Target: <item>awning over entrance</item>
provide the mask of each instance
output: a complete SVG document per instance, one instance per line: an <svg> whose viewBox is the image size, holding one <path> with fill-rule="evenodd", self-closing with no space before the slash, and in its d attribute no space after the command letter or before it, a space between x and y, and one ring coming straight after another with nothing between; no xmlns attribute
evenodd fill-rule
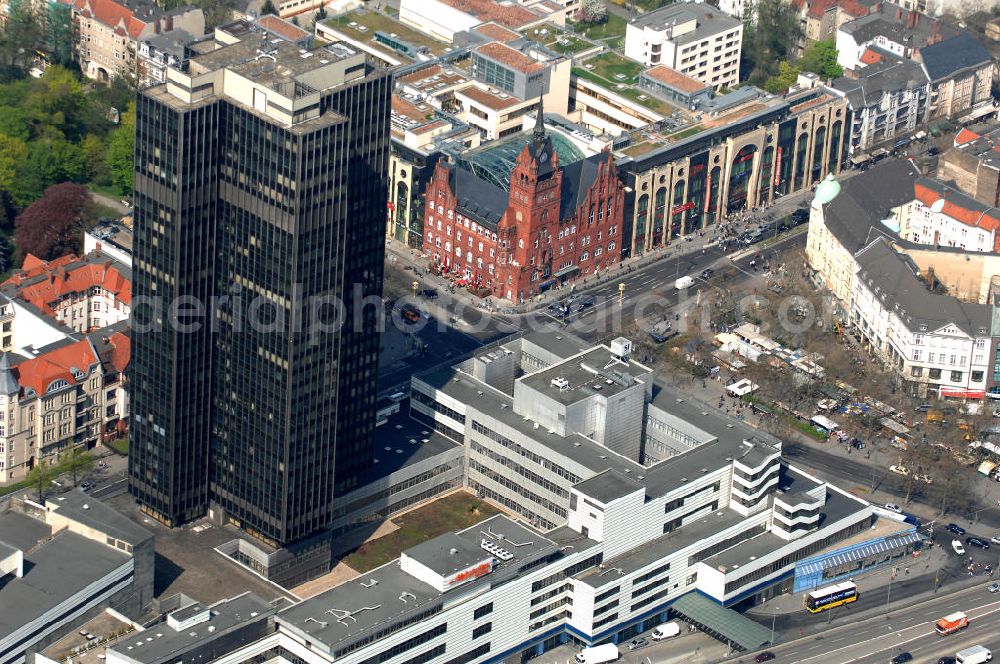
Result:
<svg viewBox="0 0 1000 664"><path fill-rule="evenodd" d="M771 635L770 630L732 609L726 608L712 599L698 592L689 592L673 602L670 607L684 619L694 624L714 637L728 643L734 648L741 650L755 650L770 643Z"/></svg>
<svg viewBox="0 0 1000 664"><path fill-rule="evenodd" d="M921 539L916 532L909 532L898 535L888 537L873 543L846 551L836 555L824 558L815 562L804 564L798 572L804 575L821 573L824 569L841 565L873 556L880 553L888 553L917 542Z"/></svg>
<svg viewBox="0 0 1000 664"><path fill-rule="evenodd" d="M560 269L556 272L555 272L554 276L560 278L572 273L573 272L579 270L579 265L571 265Z"/></svg>

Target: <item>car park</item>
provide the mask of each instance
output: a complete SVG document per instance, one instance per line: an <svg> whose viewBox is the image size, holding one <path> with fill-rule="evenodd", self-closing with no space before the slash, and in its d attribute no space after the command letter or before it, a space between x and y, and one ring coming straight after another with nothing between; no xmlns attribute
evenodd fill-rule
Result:
<svg viewBox="0 0 1000 664"><path fill-rule="evenodd" d="M946 530L957 535L963 536L966 534L966 530L954 523L950 523L946 526Z"/></svg>
<svg viewBox="0 0 1000 664"><path fill-rule="evenodd" d="M971 536L966 538L965 542L969 545L977 547L984 550L991 548L989 542L982 538Z"/></svg>
<svg viewBox="0 0 1000 664"><path fill-rule="evenodd" d="M903 509L899 505L892 503L886 503L884 506L885 509L898 514L903 514Z"/></svg>
<svg viewBox="0 0 1000 664"><path fill-rule="evenodd" d="M631 640L628 644L628 650L635 650L644 647L649 643L647 639L639 637Z"/></svg>

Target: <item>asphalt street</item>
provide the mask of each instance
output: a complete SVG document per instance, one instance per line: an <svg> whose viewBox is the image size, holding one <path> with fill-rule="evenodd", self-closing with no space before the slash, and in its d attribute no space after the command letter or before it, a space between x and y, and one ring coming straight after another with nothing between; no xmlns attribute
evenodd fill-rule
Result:
<svg viewBox="0 0 1000 664"><path fill-rule="evenodd" d="M1000 596L986 592L982 584L975 587L929 600L913 606L898 607L887 615L876 615L815 635L771 648L777 656L776 662L794 662L798 664L835 664L887 662L894 656L902 652L910 652L918 663L936 662L940 656L954 656L957 651L972 645L981 644L995 651L1000 647L1000 622L997 615L1000 610ZM954 611L963 611L970 616L970 627L956 634L940 638L933 629L933 621ZM740 663L753 661L753 654L731 659ZM822 614L813 617L822 619Z"/></svg>

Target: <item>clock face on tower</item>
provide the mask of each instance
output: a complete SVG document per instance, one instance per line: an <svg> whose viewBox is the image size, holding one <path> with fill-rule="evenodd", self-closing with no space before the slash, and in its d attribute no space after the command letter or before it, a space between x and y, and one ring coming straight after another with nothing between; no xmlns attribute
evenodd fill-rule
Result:
<svg viewBox="0 0 1000 664"><path fill-rule="evenodd" d="M543 151L539 154L538 160L543 163L547 161L548 160L548 156L547 152Z"/></svg>

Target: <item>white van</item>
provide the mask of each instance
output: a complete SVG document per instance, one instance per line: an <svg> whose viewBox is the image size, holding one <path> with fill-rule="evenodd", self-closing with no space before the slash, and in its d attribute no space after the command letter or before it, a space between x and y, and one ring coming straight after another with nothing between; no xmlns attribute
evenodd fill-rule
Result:
<svg viewBox="0 0 1000 664"><path fill-rule="evenodd" d="M620 652L616 645L608 643L597 646L589 647L585 648L574 657L577 664L603 664L616 661L620 658Z"/></svg>
<svg viewBox="0 0 1000 664"><path fill-rule="evenodd" d="M651 635L652 640L659 641L674 637L680 634L680 626L675 622L670 622L655 628Z"/></svg>
<svg viewBox="0 0 1000 664"><path fill-rule="evenodd" d="M955 660L957 664L982 664L992 660L992 654L990 650L981 645L976 645L960 651L956 654Z"/></svg>

